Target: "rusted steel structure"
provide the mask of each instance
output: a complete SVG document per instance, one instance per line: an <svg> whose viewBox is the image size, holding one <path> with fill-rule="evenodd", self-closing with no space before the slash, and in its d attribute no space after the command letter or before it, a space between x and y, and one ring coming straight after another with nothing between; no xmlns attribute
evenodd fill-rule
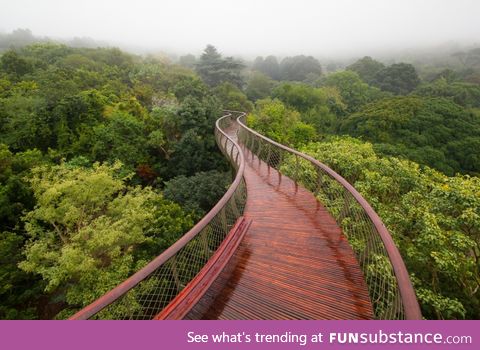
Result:
<svg viewBox="0 0 480 350"><path fill-rule="evenodd" d="M196 225L173 245L142 269L97 300L74 315L71 319L327 319L421 319L421 313L405 265L389 233L376 213L360 194L343 178L325 165L309 156L268 139L245 125L245 113L230 111L216 122L215 133L218 146L236 173L232 184L217 205Z"/></svg>

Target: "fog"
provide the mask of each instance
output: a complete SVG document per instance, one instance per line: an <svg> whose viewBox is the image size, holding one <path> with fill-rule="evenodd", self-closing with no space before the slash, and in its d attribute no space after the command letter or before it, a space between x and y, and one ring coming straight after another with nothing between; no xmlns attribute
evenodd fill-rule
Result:
<svg viewBox="0 0 480 350"><path fill-rule="evenodd" d="M327 1L317 0L272 1L250 0L235 1L225 0L171 0L161 1L135 0L84 0L80 1L58 0L0 0L0 31L9 32L18 28L29 28L36 35L58 38L89 37L115 45L145 50L159 50L181 54L190 53L199 54L208 43L215 45L222 53L247 57L271 54L281 55L304 54L319 56L340 56L369 54L391 50L431 47L454 41L465 45L478 44L480 40L480 0L331 0Z"/></svg>

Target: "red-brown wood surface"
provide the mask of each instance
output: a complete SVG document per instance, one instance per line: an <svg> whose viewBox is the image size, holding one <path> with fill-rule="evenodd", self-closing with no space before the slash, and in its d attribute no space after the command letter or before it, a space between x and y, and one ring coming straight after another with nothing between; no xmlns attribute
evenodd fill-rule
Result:
<svg viewBox="0 0 480 350"><path fill-rule="evenodd" d="M186 315L186 319L367 319L374 318L372 308L362 273L352 250L333 218L311 193L301 187L296 187L293 181L284 176L279 177L278 171L268 168L266 164L248 156L244 175L246 180L248 193L247 206L244 214L247 219L252 219L252 223L242 242L228 265L193 309Z"/></svg>

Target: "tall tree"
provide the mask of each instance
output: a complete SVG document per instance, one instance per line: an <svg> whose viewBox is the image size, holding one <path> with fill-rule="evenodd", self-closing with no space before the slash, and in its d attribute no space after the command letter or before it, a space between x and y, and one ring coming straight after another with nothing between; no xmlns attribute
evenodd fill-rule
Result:
<svg viewBox="0 0 480 350"><path fill-rule="evenodd" d="M375 60L368 56L365 56L346 68L346 69L351 70L355 72L360 76L362 80L369 84L371 84L374 80L376 73L381 70L385 68L384 64L380 62Z"/></svg>
<svg viewBox="0 0 480 350"><path fill-rule="evenodd" d="M374 77L373 82L374 85L385 91L403 95L407 94L414 90L420 82L420 80L413 65L405 63L398 63L387 67L377 72Z"/></svg>
<svg viewBox="0 0 480 350"><path fill-rule="evenodd" d="M214 46L208 44L196 65L196 69L198 73L207 85L213 87L225 82L230 82L238 87L242 87L243 83L241 76L241 70L245 67L242 63L230 57L223 58Z"/></svg>
<svg viewBox="0 0 480 350"><path fill-rule="evenodd" d="M260 72L252 72L252 73L248 80L246 90L246 94L249 99L253 101L260 99L267 98L270 94L274 85L274 81L264 74Z"/></svg>
<svg viewBox="0 0 480 350"><path fill-rule="evenodd" d="M307 79L312 74L318 76L319 78L322 72L321 66L318 60L311 56L298 55L293 57L287 57L283 59L280 65L281 75L283 80L296 81L303 81Z"/></svg>
<svg viewBox="0 0 480 350"><path fill-rule="evenodd" d="M157 253L166 248L163 240L169 238L158 234L166 231L178 238L190 224L188 216L183 215L177 205L165 200L150 188L130 187L126 185L126 178L121 176L121 165L117 163L112 166L95 164L92 168L78 168L67 164L51 167L40 167L35 170L31 183L37 203L36 207L25 216L26 230L30 240L25 249L25 260L20 263L20 268L27 272L41 275L46 283L46 290L52 297L73 307L82 307L93 301L127 277L144 262L138 260L139 256L143 258L153 258L136 249L141 248Z"/></svg>
<svg viewBox="0 0 480 350"><path fill-rule="evenodd" d="M425 164L440 170L449 175L453 175L457 172L471 173L475 175L480 173L480 159L478 149L480 145L480 119L475 116L450 100L445 98L424 98L409 96L399 96L394 98L384 99L368 104L358 112L345 119L340 127L342 131L353 136L361 137L376 144L377 149L384 153L408 158L421 164Z"/></svg>
<svg viewBox="0 0 480 350"><path fill-rule="evenodd" d="M356 72L347 70L348 71L337 72L329 75L324 79L323 84L327 86L337 88L341 95L343 102L347 105L346 112L355 112L364 105L374 100L384 97L385 93L376 88L370 86L361 80L359 76Z"/></svg>

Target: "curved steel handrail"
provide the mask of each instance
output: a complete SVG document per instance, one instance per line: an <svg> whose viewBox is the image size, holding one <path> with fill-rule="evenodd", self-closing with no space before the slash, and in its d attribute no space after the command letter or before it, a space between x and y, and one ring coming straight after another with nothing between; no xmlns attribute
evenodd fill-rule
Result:
<svg viewBox="0 0 480 350"><path fill-rule="evenodd" d="M239 137L243 144L251 150L253 155L256 142L246 138L244 132L260 140L266 144L274 147L302 159L327 174L344 188L355 200L362 208L373 225L382 242L393 270L400 295L400 301L406 319L422 319L421 311L403 259L390 234L380 218L370 205L356 189L341 176L324 164L310 156L288 147L272 140L246 126L244 122L245 115L237 117L237 121L240 126ZM263 157L268 165L275 167L271 160L272 149L268 152L269 156L265 157L265 151L262 157L261 143L260 143L257 151L259 159ZM295 182L299 182L299 175L292 174L288 174ZM280 164L276 164L280 173L281 169ZM281 157L274 162L281 162ZM296 158L295 164L298 164L298 159ZM371 302L375 305L375 299Z"/></svg>
<svg viewBox="0 0 480 350"><path fill-rule="evenodd" d="M215 126L215 134L217 143L222 152L230 161L236 172L234 180L224 195L212 209L189 231L171 246L140 270L101 297L82 309L70 318L71 320L88 319L93 317L103 310L122 300L125 296L142 282L153 275L173 259L195 239L202 235L208 229L217 235L221 231L220 236L225 237L231 227L243 212L246 196L246 187L243 177L245 162L244 156L238 144L221 129L231 123L232 113L227 114L217 120ZM178 281L180 268L174 259L173 267L168 267L172 272L172 276L168 276L173 284L177 284L176 293L169 296L169 300L158 305L157 310L147 312L148 316L154 316L166 306L185 285L186 281ZM108 312L105 318L137 318L128 312L139 305L131 306L126 302L118 308L126 311L118 312ZM203 248L207 245L209 251L209 238L202 237ZM145 287L140 293L144 299L145 297L142 293L150 294L149 287ZM154 299L148 300L149 304L155 303ZM186 272L187 276L193 274L192 279L196 274ZM157 295L158 300L162 299L163 295ZM222 221L221 224L214 223L215 220ZM140 318L151 318L140 315ZM231 208L227 208L230 204Z"/></svg>

